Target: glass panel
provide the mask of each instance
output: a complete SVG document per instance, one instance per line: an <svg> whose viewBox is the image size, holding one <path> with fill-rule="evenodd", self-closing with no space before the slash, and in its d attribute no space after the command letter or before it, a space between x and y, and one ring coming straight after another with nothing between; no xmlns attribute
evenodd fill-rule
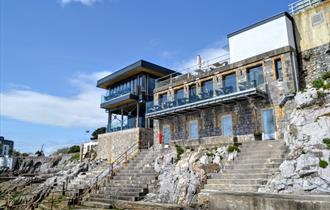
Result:
<svg viewBox="0 0 330 210"><path fill-rule="evenodd" d="M141 90L144 91L145 91L145 77L146 79L145 75L141 75L140 78L140 82Z"/></svg>
<svg viewBox="0 0 330 210"><path fill-rule="evenodd" d="M281 59L277 59L276 61L275 59L275 67L276 73L275 71L276 75L276 79L281 80L283 80L282 69L282 64Z"/></svg>
<svg viewBox="0 0 330 210"><path fill-rule="evenodd" d="M223 116L222 119L222 123L223 135L226 136L231 136L233 135L232 126L232 117L230 116Z"/></svg>
<svg viewBox="0 0 330 210"><path fill-rule="evenodd" d="M160 95L159 98L159 104L160 106L164 106L167 102L167 93Z"/></svg>
<svg viewBox="0 0 330 210"><path fill-rule="evenodd" d="M163 128L163 132L164 144L169 144L170 140L170 127L168 126L164 126Z"/></svg>
<svg viewBox="0 0 330 210"><path fill-rule="evenodd" d="M202 89L203 93L209 93L209 94L213 92L213 80L209 80L202 83Z"/></svg>
<svg viewBox="0 0 330 210"><path fill-rule="evenodd" d="M236 81L236 74L230 74L223 77L223 90L224 94L227 94L232 93L237 91L236 84L237 86Z"/></svg>
<svg viewBox="0 0 330 210"><path fill-rule="evenodd" d="M150 78L149 76L148 81L148 93L149 95L153 95L153 91L155 88L155 79L154 78Z"/></svg>
<svg viewBox="0 0 330 210"><path fill-rule="evenodd" d="M189 124L189 139L197 139L199 138L198 127L198 122L196 121L190 121Z"/></svg>
<svg viewBox="0 0 330 210"><path fill-rule="evenodd" d="M264 140L276 139L275 138L275 129L274 118L274 114L272 109L270 109L262 111L262 115L263 129L263 134Z"/></svg>
<svg viewBox="0 0 330 210"><path fill-rule="evenodd" d="M251 81L255 81L256 85L259 85L264 83L263 72L263 70L262 65L248 69L248 80Z"/></svg>
<svg viewBox="0 0 330 210"><path fill-rule="evenodd" d="M182 88L183 89L179 89L175 91L175 100L181 99L184 98L184 89Z"/></svg>

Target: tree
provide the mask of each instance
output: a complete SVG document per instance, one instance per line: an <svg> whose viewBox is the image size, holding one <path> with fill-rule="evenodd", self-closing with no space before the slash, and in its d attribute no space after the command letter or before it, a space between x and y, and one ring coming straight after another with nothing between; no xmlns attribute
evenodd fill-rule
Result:
<svg viewBox="0 0 330 210"><path fill-rule="evenodd" d="M106 132L106 128L104 127L99 127L101 128L97 128L92 134L91 140L96 140L97 139L99 134L107 133Z"/></svg>

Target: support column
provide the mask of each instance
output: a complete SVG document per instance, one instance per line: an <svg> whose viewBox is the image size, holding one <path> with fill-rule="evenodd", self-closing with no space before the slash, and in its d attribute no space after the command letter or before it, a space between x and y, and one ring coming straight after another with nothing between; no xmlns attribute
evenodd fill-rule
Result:
<svg viewBox="0 0 330 210"><path fill-rule="evenodd" d="M121 107L121 130L123 130L123 107Z"/></svg>
<svg viewBox="0 0 330 210"><path fill-rule="evenodd" d="M137 102L137 116L136 121L137 119L136 127L139 127L139 121L140 113L140 109L139 102Z"/></svg>
<svg viewBox="0 0 330 210"><path fill-rule="evenodd" d="M108 124L107 129L109 133L111 130L112 116L112 114L110 110L108 110Z"/></svg>

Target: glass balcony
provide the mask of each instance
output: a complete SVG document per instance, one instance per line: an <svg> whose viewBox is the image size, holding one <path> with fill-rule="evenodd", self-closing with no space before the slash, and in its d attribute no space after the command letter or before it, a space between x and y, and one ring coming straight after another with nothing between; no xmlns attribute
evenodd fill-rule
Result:
<svg viewBox="0 0 330 210"><path fill-rule="evenodd" d="M108 93L107 95L103 95L101 98L101 103L103 103L107 102L111 100L130 93L132 94L136 94L135 93L131 88L126 88L128 89L124 89L119 91Z"/></svg>
<svg viewBox="0 0 330 210"><path fill-rule="evenodd" d="M130 118L125 120L123 124L123 126L122 128L120 123L113 123L112 125L108 124L107 131L108 132L114 132L124 130L140 127L144 127L145 122L145 118L143 117L139 117L138 122L138 126L136 126L136 117L132 118Z"/></svg>
<svg viewBox="0 0 330 210"><path fill-rule="evenodd" d="M176 108L182 110L187 109L193 105L199 106L203 106L204 104L203 102L210 104L211 103L216 103L217 100L223 100L232 99L236 97L240 97L245 94L256 94L260 92L265 93L265 89L264 84L259 86L256 85L256 81L247 81L239 83L238 88L231 86L224 87L219 89L205 91L195 95L191 95L188 97L180 98L173 101L168 101L162 104L155 105L152 101L146 103L146 107L147 115L151 115L152 113L156 113L164 111L176 110Z"/></svg>

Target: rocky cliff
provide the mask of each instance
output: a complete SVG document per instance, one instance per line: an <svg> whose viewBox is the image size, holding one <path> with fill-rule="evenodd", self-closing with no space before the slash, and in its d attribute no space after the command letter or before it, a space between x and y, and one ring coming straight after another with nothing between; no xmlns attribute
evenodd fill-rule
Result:
<svg viewBox="0 0 330 210"><path fill-rule="evenodd" d="M317 90L313 88L307 88L306 90L296 94L293 102L295 107L290 116L290 122L285 131L284 136L284 140L289 148L289 152L285 161L281 164L279 173L272 177L268 182L265 188L258 190L262 192L289 193L304 193L308 192L317 193L330 193L330 118L330 90Z"/></svg>

